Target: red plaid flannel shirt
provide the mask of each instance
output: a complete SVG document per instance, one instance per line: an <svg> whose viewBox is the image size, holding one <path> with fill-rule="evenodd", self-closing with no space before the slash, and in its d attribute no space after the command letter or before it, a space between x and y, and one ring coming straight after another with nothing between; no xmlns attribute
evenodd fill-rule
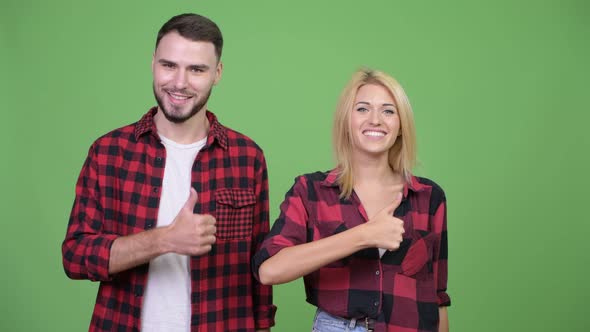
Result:
<svg viewBox="0 0 590 332"><path fill-rule="evenodd" d="M156 226L166 154L165 148L160 142L153 119L156 112L154 107L136 123L114 130L94 142L81 171L76 187L76 196L62 248L64 269L70 278L101 281L89 331L139 331L142 299L147 280L148 264L143 265L115 275L108 275L108 265L111 245L117 237L138 233ZM266 165L262 150L249 138L221 125L213 113L207 112L210 128L206 144L199 153L193 165L192 185L200 196L194 212L213 215L217 220L217 240L210 253L190 259L192 294L191 331L252 331L273 326L276 308L272 303L272 289L257 282L251 274L251 258L268 232L268 182Z"/></svg>
<svg viewBox="0 0 590 332"><path fill-rule="evenodd" d="M372 248L360 251L350 256L330 264L304 277L307 301L327 312L345 318L372 318L376 320L375 331L421 332L438 330L438 307L450 305L450 299L446 292L447 282L447 242L445 194L439 186L426 178L412 177L411 183L404 187L403 200L393 214L404 221L404 239L397 251L386 251L380 260L378 249ZM327 237L364 223L369 219L355 192L349 199L339 199L340 191L336 181L336 170L324 173L318 172L297 177L281 206L281 213L253 260L253 269L256 276L260 265L283 248Z"/></svg>

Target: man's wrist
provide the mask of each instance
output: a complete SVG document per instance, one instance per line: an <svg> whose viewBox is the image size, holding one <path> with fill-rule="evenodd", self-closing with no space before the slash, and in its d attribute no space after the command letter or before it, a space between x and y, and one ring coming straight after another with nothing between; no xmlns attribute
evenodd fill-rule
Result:
<svg viewBox="0 0 590 332"><path fill-rule="evenodd" d="M167 233L169 230L169 225L164 227L154 228L153 230L147 231L152 233L150 237L157 249L157 256L173 252L173 248L171 244L167 239Z"/></svg>

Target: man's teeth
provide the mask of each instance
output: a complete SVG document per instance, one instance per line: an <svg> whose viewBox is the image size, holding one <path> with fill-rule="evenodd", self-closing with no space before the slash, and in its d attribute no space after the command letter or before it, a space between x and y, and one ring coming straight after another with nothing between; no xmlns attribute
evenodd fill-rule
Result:
<svg viewBox="0 0 590 332"><path fill-rule="evenodd" d="M385 133L377 131L366 131L365 130L364 135L368 136L379 137L385 136Z"/></svg>
<svg viewBox="0 0 590 332"><path fill-rule="evenodd" d="M180 100L185 100L190 98L190 96L184 96L172 94L171 93L169 94L173 99Z"/></svg>

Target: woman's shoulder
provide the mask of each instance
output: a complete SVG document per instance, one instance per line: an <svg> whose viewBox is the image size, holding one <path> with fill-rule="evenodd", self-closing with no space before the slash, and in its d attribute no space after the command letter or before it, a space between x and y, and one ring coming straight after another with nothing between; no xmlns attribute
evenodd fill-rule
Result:
<svg viewBox="0 0 590 332"><path fill-rule="evenodd" d="M431 197L437 200L446 200L446 195L444 191L440 185L431 179L429 178L417 176L412 176L412 180L411 186L415 191L420 192L429 192Z"/></svg>
<svg viewBox="0 0 590 332"><path fill-rule="evenodd" d="M329 170L327 171L314 171L316 172L305 173L295 177L293 186L291 190L300 191L304 191L308 193L308 194L338 186L337 179L337 172L334 170Z"/></svg>
<svg viewBox="0 0 590 332"><path fill-rule="evenodd" d="M307 173L302 174L296 177L299 178L303 178L309 181L323 181L327 179L332 171L333 170L323 171L319 171L318 169L318 171Z"/></svg>

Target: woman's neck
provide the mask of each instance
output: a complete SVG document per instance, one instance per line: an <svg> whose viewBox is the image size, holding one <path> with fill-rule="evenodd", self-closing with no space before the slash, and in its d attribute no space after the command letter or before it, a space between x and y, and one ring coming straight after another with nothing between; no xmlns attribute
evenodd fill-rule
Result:
<svg viewBox="0 0 590 332"><path fill-rule="evenodd" d="M374 185L376 184L389 186L402 183L402 178L400 174L392 169L388 161L387 156L380 158L355 158L355 161L353 165L353 175L355 186Z"/></svg>

